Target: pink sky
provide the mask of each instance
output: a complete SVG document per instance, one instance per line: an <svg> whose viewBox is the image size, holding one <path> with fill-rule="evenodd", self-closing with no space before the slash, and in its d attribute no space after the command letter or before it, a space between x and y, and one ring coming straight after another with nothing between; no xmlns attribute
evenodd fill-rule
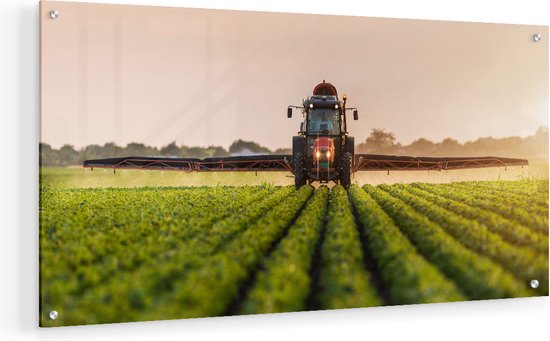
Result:
<svg viewBox="0 0 550 341"><path fill-rule="evenodd" d="M42 2L41 24L41 141L57 147L67 143L79 147L92 144L139 142L160 147L174 140L179 144L228 146L236 139L252 140L271 148L288 147L299 126L299 114L290 120L285 117L287 104L300 105L316 84L324 79L336 86L340 94L348 93L348 105L359 107L360 121L351 121L350 132L358 142L365 140L372 128L384 128L395 133L400 142L409 143L421 136L436 141L452 137L462 142L484 136L524 136L533 134L539 126L548 124L548 27L534 26L272 13L56 2ZM54 8L60 12L59 19L48 19L47 13ZM541 33L544 39L537 44L531 39L534 33Z"/></svg>

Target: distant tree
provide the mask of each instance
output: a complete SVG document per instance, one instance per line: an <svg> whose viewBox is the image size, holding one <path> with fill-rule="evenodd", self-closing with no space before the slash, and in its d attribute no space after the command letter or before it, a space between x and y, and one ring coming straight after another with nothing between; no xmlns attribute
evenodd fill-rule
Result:
<svg viewBox="0 0 550 341"><path fill-rule="evenodd" d="M49 144L45 143L40 143L39 146L39 165L42 166L59 166L60 162L58 150L53 149Z"/></svg>
<svg viewBox="0 0 550 341"><path fill-rule="evenodd" d="M63 166L78 164L79 160L79 154L74 148L72 145L64 144L59 150L59 156L61 163L62 167Z"/></svg>
<svg viewBox="0 0 550 341"><path fill-rule="evenodd" d="M229 156L230 154L226 149L220 146L209 146L209 147L205 149L205 154L209 157L220 157Z"/></svg>
<svg viewBox="0 0 550 341"><path fill-rule="evenodd" d="M127 156L154 156L159 154L158 150L157 149L153 147L147 146L141 143L129 143L125 148L124 152L125 152Z"/></svg>
<svg viewBox="0 0 550 341"><path fill-rule="evenodd" d="M471 156L478 155L488 156L492 154L500 154L496 147L502 142L492 137L483 137L485 138L480 138L474 141L469 141L465 142L464 147L463 153L467 156Z"/></svg>
<svg viewBox="0 0 550 341"><path fill-rule="evenodd" d="M462 147L463 147L457 140L450 138L446 138L440 143L435 145L437 156L459 156L460 153L461 155Z"/></svg>
<svg viewBox="0 0 550 341"><path fill-rule="evenodd" d="M431 141L424 138L421 138L416 140L409 145L404 147L405 151L409 154L415 156L428 156L433 155L436 148L435 149L435 145L436 144Z"/></svg>
<svg viewBox="0 0 550 341"><path fill-rule="evenodd" d="M123 156L124 152L124 148L121 147L112 142L108 142L110 143L106 143L103 147L102 153L102 157L119 157Z"/></svg>
<svg viewBox="0 0 550 341"><path fill-rule="evenodd" d="M205 148L201 147L184 147L183 152L183 157L196 158L204 158L208 156L206 153Z"/></svg>
<svg viewBox="0 0 550 341"><path fill-rule="evenodd" d="M104 156L103 148L101 146L94 144L86 146L84 149L83 148L80 152L80 160L96 159L103 158Z"/></svg>
<svg viewBox="0 0 550 341"><path fill-rule="evenodd" d="M160 155L165 156L180 156L181 150L176 144L174 140L173 142L172 142L165 146L160 149Z"/></svg>
<svg viewBox="0 0 550 341"><path fill-rule="evenodd" d="M247 149L255 153L264 153L269 154L272 152L267 148L262 146L255 142L249 141L245 141L240 139L238 140L233 142L229 148L229 152L232 153L237 153L245 149Z"/></svg>
<svg viewBox="0 0 550 341"><path fill-rule="evenodd" d="M549 143L548 126L540 126L537 130L533 136L529 136L524 139L525 152L529 152L534 155L538 157L547 157L549 150Z"/></svg>
<svg viewBox="0 0 550 341"><path fill-rule="evenodd" d="M387 132L383 129L373 128L370 135L366 140L366 148L367 152L376 153L389 153L395 150L396 146L397 148L395 133Z"/></svg>

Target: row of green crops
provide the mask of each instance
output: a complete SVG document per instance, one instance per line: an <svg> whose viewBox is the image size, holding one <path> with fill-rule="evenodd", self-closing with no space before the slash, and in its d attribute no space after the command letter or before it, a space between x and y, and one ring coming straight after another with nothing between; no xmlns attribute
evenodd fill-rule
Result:
<svg viewBox="0 0 550 341"><path fill-rule="evenodd" d="M335 186L331 192L329 206L325 239L321 249L320 261L321 265L319 284L320 290L317 300L319 306L325 308L343 308L373 306L380 305L382 302L372 284L371 276L365 268L364 257L358 231L346 191L342 186Z"/></svg>
<svg viewBox="0 0 550 341"><path fill-rule="evenodd" d="M42 306L60 305L71 307L71 318L93 320L93 315L81 316L81 312L86 313L95 306L100 307L102 303L116 307L114 300L126 300L128 295L132 295L134 304L137 308L158 290L162 291L184 272L182 266L190 254L199 253L198 241L207 240L211 243L203 243L202 254L210 247L215 247L214 239L223 244L223 237L230 238L234 232L222 227L229 225L236 231L287 197L294 191L291 187L281 188L266 186L258 187L202 188L174 189L175 188L90 190L47 192L41 199L41 284L48 289L47 295L42 295ZM99 315L116 317L118 310L106 306L105 311L113 314L100 313ZM129 310L122 304L122 312Z"/></svg>
<svg viewBox="0 0 550 341"><path fill-rule="evenodd" d="M514 297L515 296L528 296L527 288L510 273L505 270L499 265L467 248L449 234L440 226L432 221L425 215L416 211L402 201L382 190L366 184L365 191L375 199L392 218L400 228L403 233L415 244L417 248L426 258L437 266L447 276L456 282L465 294L473 299Z"/></svg>
<svg viewBox="0 0 550 341"><path fill-rule="evenodd" d="M225 315L454 301L540 295L548 295L548 225L548 181L529 179L520 181L364 186L314 188L308 185L296 190L293 186L215 187L162 187L91 189L60 189L42 186L40 196L40 292L41 324L47 326ZM59 318L53 322L46 317L50 310L59 311ZM537 279L541 285L536 289L529 288L530 279Z"/></svg>
<svg viewBox="0 0 550 341"><path fill-rule="evenodd" d="M356 209L366 237L368 246L376 262L384 284L389 292L391 304L405 304L454 301L465 300L464 296L453 282L447 279L433 264L429 262L418 252L414 246L401 232L394 222L373 198L356 186L352 186L349 190L350 196Z"/></svg>
<svg viewBox="0 0 550 341"><path fill-rule="evenodd" d="M313 188L309 186L303 186L286 200L282 201L257 220L251 223L243 233L222 248L212 256L205 259L201 257L197 260L197 267L189 269L182 280L177 283L172 291L160 302L158 310L161 316L168 318L210 316L223 314L231 303L238 297L240 287L249 278L260 261L267 255L270 248L276 241L282 237L288 227L296 217L313 192Z"/></svg>
<svg viewBox="0 0 550 341"><path fill-rule="evenodd" d="M523 200L532 201L530 200L541 201L548 201L549 179L541 180L534 178L526 178L526 179L515 181L475 181L452 183L458 185L464 185L473 188L480 188L490 190L500 191L504 195L512 194L521 196Z"/></svg>
<svg viewBox="0 0 550 341"><path fill-rule="evenodd" d="M544 213L548 207L548 197L544 195L537 195L537 192L526 194L518 194L511 191L507 191L498 187L491 186L475 185L468 183L460 182L462 183L456 183L449 185L469 193L479 200L488 200L501 203L507 206L518 207L532 214L543 217Z"/></svg>
<svg viewBox="0 0 550 341"><path fill-rule="evenodd" d="M311 295L311 289L312 282L310 274L315 248L320 239L324 220L327 209L328 196L329 190L325 186L315 191L314 195L293 225L290 228L288 234L273 253L263 264L263 268L259 273L255 282L240 310L243 313L265 313L306 310L307 298Z"/></svg>
<svg viewBox="0 0 550 341"><path fill-rule="evenodd" d="M450 235L465 246L495 261L515 273L526 282L537 277L543 285L538 289L542 292L548 290L548 260L537 253L528 248L515 246L504 241L500 235L492 232L485 226L474 220L470 220L439 206L439 202L445 200L435 195L421 191L412 186L400 185L389 186L385 185L379 187L396 198L401 200L440 226Z"/></svg>
<svg viewBox="0 0 550 341"><path fill-rule="evenodd" d="M54 194L61 206L53 208L46 206L42 208L41 219L43 237L49 242L42 245L43 254L48 254L46 262L59 257L67 256L67 265L73 268L84 263L92 264L99 258L109 263L108 257L124 254L123 263L118 265L125 269L130 268L132 264L151 259L152 255L176 247L178 243L211 233L217 222L225 218L232 219L238 213L245 212L250 209L249 204L261 201L265 203L277 201L290 193L288 189L262 188L235 188L224 192L201 189L192 191L152 190L132 190L125 193L121 190L75 193L71 191L59 191ZM77 247L82 243L89 245L87 249ZM157 248L154 244L164 244L165 248ZM64 204L72 201L72 206Z"/></svg>
<svg viewBox="0 0 550 341"><path fill-rule="evenodd" d="M431 191L444 197L452 200L474 206L491 213L495 213L511 221L526 227L532 230L533 234L540 233L548 235L548 216L543 214L535 215L521 207L521 203L506 199L506 194L502 194L500 197L496 197L491 200L477 197L471 193L476 188L465 188L459 185L452 185L438 186L426 184L416 184L421 188ZM510 229L510 233L514 233L514 231L521 231L517 233L523 233L523 229ZM526 231L527 238L537 238L532 236ZM529 200L528 196L522 201Z"/></svg>

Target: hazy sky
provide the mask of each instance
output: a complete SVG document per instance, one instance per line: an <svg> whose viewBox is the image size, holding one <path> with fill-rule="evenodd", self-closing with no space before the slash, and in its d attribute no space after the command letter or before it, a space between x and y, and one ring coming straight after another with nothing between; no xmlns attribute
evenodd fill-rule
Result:
<svg viewBox="0 0 550 341"><path fill-rule="evenodd" d="M451 136L461 142L484 136L524 136L532 134L539 126L548 124L548 27L534 26L271 13L55 2L43 2L41 12L41 116L41 141L56 147L68 143L78 147L93 144L139 142L160 147L172 141L188 145L221 145L227 148L236 139L252 140L271 148L290 147L292 135L297 133L301 115L286 119L286 105L298 105L323 78L336 86L340 94L348 93L348 106L358 106L360 119L349 124L351 136L362 142L373 128L384 128L395 133L399 141L406 144L422 136L435 141ZM48 13L53 7L61 13L57 19L48 19ZM531 39L534 33L541 33L544 39L537 44Z"/></svg>

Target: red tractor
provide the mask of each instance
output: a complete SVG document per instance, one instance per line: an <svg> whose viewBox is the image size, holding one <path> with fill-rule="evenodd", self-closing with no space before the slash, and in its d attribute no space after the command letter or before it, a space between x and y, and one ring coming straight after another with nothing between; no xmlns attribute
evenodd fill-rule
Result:
<svg viewBox="0 0 550 341"><path fill-rule="evenodd" d="M336 88L331 84L324 81L314 88L313 95L304 101L302 106L289 106L287 117L292 118L292 108L299 108L302 112L304 120L301 124L299 135L293 137L293 171L295 178L295 185L298 187L308 182L318 181L323 183L331 181L338 182L344 186L350 185L353 160L354 156L354 138L348 136L346 114L347 110L353 110L353 119L358 120L358 113L356 108L346 108L347 95L343 94L342 101L339 100Z"/></svg>

